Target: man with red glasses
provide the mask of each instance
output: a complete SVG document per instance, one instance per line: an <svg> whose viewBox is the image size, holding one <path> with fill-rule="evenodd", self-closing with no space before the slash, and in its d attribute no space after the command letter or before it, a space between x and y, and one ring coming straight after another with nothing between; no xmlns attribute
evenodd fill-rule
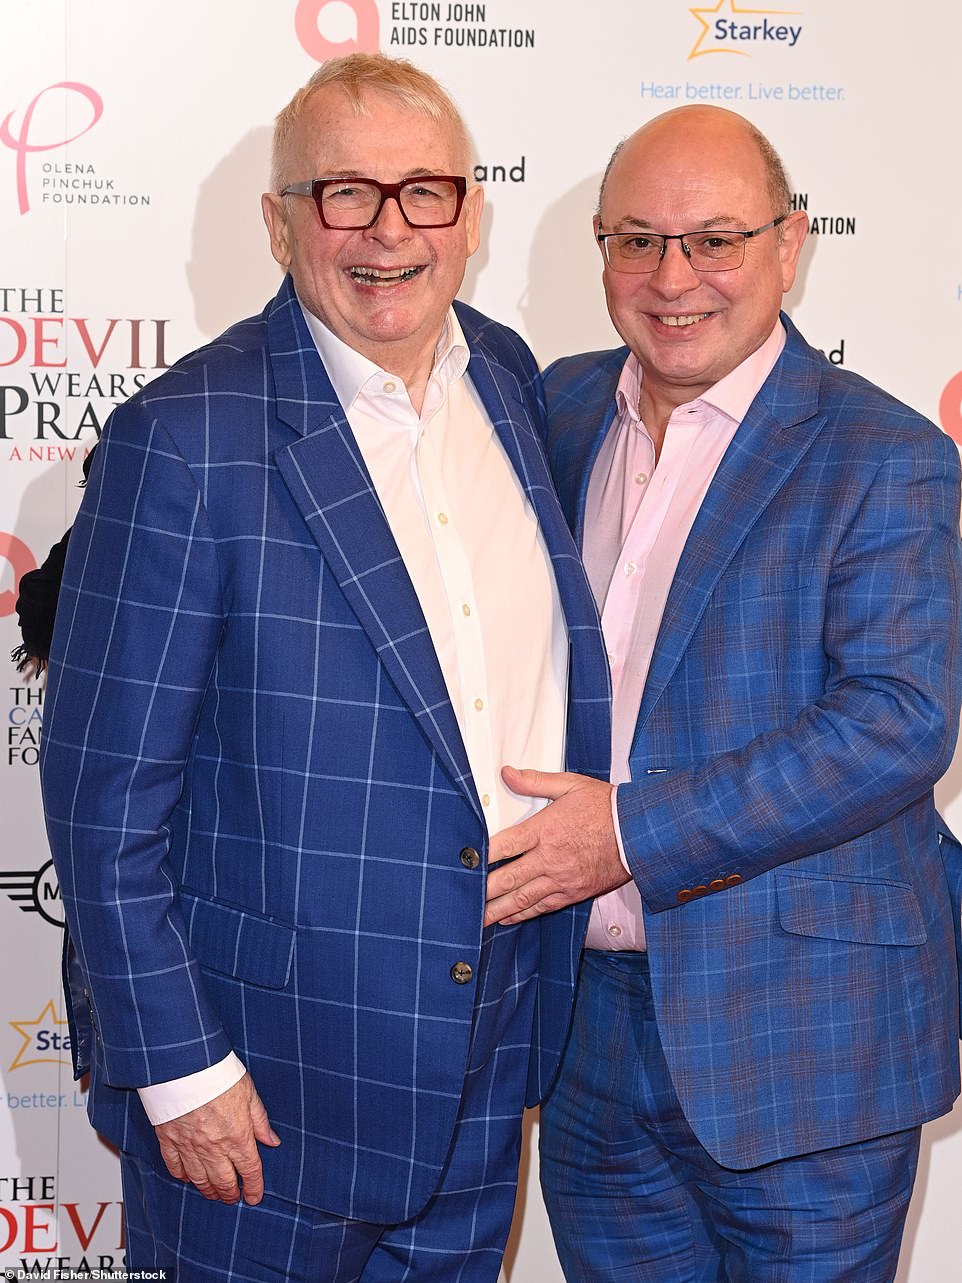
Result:
<svg viewBox="0 0 962 1283"><path fill-rule="evenodd" d="M269 307L179 363L111 416L72 535L50 663L43 771L48 826L69 922L67 965L79 1072L90 1066L92 1123L121 1148L130 1266L165 1268L183 1283L240 1280L494 1283L510 1221L517 1175L521 1112L552 1080L569 1020L581 925L575 910L538 923L482 929L488 836L538 808L505 788L498 770L509 759L561 770L566 718L572 768L607 776L607 678L595 607L542 456L543 405L533 358L516 335L453 300L479 238L482 190L470 183L466 130L446 93L417 68L376 55L327 62L278 118L265 220L286 281Z"/></svg>
<svg viewBox="0 0 962 1283"><path fill-rule="evenodd" d="M550 461L601 612L613 683L612 789L591 779L505 772L511 789L554 804L491 842L491 861L522 855L490 875L488 921L516 922L594 894L571 1037L557 1086L542 1111L542 1178L562 1261L570 1283L881 1282L894 1278L923 1122L948 1111L959 1090L958 850L934 813L932 786L950 763L960 715L959 452L932 423L809 347L779 306L793 283L807 227L771 145L741 116L694 106L660 116L626 141L608 166L595 223L610 314L627 347L563 360L547 373Z"/></svg>

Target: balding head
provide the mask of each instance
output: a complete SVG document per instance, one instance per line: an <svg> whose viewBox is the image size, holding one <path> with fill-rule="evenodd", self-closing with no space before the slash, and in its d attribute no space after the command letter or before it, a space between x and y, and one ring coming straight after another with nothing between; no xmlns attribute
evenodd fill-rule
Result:
<svg viewBox="0 0 962 1283"><path fill-rule="evenodd" d="M736 134L743 132L757 151L765 172L767 189L775 216L789 212L792 205L792 194L784 164L768 138L748 120L734 112L709 106L690 105L672 110L660 116L617 145L606 166L599 194L598 209L600 213L606 186L614 164L628 145L650 130L656 134L663 130L679 130L683 136L687 130L714 129L723 133L728 130Z"/></svg>

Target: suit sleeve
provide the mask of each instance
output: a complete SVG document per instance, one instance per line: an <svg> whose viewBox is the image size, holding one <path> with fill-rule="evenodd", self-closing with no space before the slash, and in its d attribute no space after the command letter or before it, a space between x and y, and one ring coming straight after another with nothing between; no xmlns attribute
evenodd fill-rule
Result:
<svg viewBox="0 0 962 1283"><path fill-rule="evenodd" d="M52 648L40 766L48 835L60 882L69 929L78 955L108 1083L129 1088L181 1077L220 1061L231 1050L190 951L169 856L169 821L181 795L197 717L211 674L225 615L216 549L196 479L160 422L141 405L125 405L109 421L70 541Z"/></svg>
<svg viewBox="0 0 962 1283"><path fill-rule="evenodd" d="M737 872L745 881L778 865L831 848L873 830L930 790L949 765L958 731L960 691L959 639L962 580L959 528L959 454L950 439L931 430L903 435L877 468L837 549L828 582L823 642L826 672L823 695L802 709L792 724L764 733L738 748L692 766L648 776L618 787L618 814L627 860L649 911L678 907L677 891Z"/></svg>

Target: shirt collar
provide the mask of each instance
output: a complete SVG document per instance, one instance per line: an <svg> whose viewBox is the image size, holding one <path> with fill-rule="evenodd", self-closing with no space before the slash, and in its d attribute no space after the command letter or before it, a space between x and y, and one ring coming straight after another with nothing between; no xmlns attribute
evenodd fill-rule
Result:
<svg viewBox="0 0 962 1283"><path fill-rule="evenodd" d="M784 347L787 335L779 319L771 334L760 347L698 398L685 406L709 405L735 422L740 423L774 367ZM616 397L619 414L627 413L634 423L640 422L638 411L643 374L641 366L635 354L630 354L623 368L616 390Z"/></svg>
<svg viewBox="0 0 962 1283"><path fill-rule="evenodd" d="M372 379L383 381L384 375L389 373L342 341L316 316L300 303L304 317L339 402L345 411L350 409ZM463 376L469 363L470 354L465 337L455 312L452 307L446 315L436 348L432 377L438 377L449 385Z"/></svg>

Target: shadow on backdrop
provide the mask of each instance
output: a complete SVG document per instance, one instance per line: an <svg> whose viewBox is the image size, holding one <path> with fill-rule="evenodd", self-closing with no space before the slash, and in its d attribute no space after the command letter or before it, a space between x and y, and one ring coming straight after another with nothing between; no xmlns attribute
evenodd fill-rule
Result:
<svg viewBox="0 0 962 1283"><path fill-rule="evenodd" d="M261 311L280 286L281 272L270 252L268 233L261 214L260 196L269 187L271 128L264 126L250 131L199 186L192 237L191 257L186 266L187 281L194 300L195 325L206 339L213 338L234 322Z"/></svg>
<svg viewBox="0 0 962 1283"><path fill-rule="evenodd" d="M519 304L529 342L542 367L561 356L587 350L610 348L621 343L608 318L602 284L602 260L593 236L592 223L601 177L600 172L577 185L543 210L530 246L528 283Z"/></svg>

